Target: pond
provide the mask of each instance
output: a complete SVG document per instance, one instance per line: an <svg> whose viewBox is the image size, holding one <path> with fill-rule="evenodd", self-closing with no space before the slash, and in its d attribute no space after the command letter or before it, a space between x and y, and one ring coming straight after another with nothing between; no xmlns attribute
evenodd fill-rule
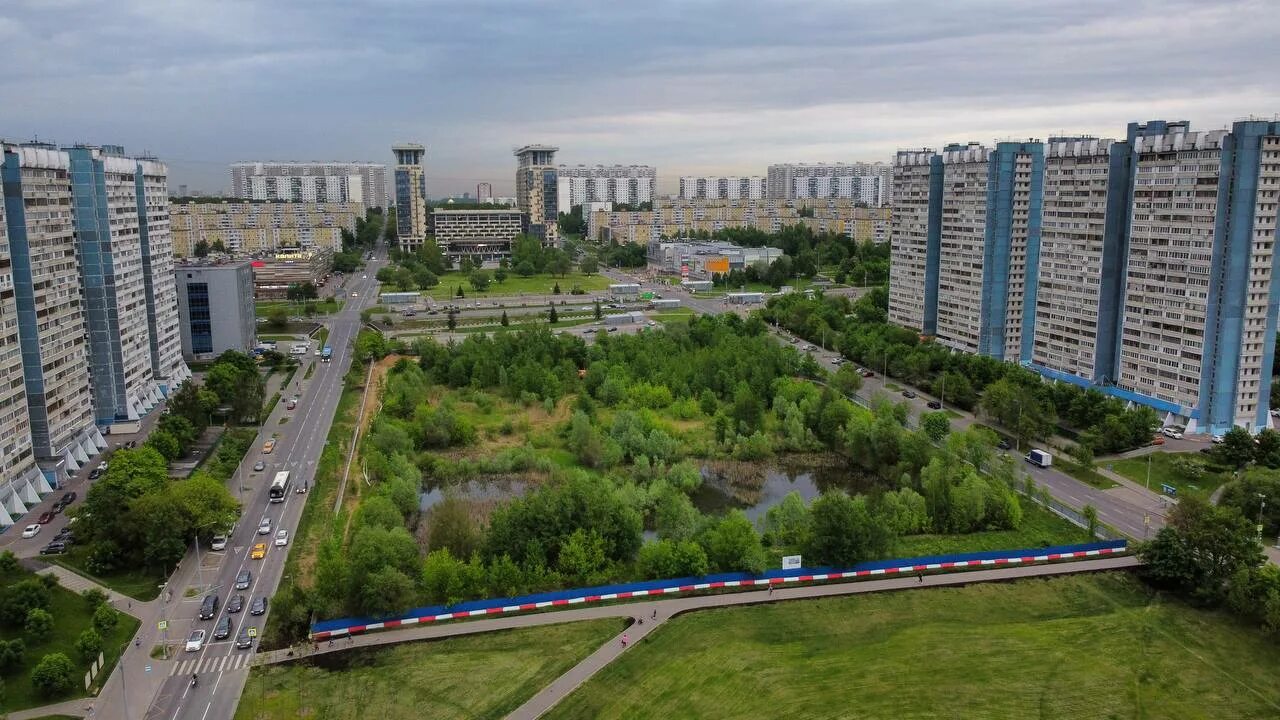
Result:
<svg viewBox="0 0 1280 720"><path fill-rule="evenodd" d="M448 486L438 485L427 485L419 495L420 501L420 511L425 512L445 499L446 496L456 497L468 501L487 504L523 496L529 487L528 481L506 478L485 478L470 480Z"/></svg>
<svg viewBox="0 0 1280 720"><path fill-rule="evenodd" d="M840 462L821 458L816 461L787 463L782 465L766 466L754 463L730 462L715 462L704 465L702 471L703 483L692 495L693 504L701 511L710 514L722 514L734 509L741 509L753 523L764 516L768 509L778 504L791 492L797 492L807 503L829 489L843 489L851 494L868 492L878 485L874 479L854 474Z"/></svg>

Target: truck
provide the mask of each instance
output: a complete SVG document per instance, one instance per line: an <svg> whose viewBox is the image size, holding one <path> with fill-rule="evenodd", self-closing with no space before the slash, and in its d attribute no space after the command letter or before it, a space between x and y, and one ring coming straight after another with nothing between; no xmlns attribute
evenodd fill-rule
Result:
<svg viewBox="0 0 1280 720"><path fill-rule="evenodd" d="M1052 466L1052 456L1046 451L1038 449L1032 449L1025 457L1026 461L1041 468L1046 468Z"/></svg>
<svg viewBox="0 0 1280 720"><path fill-rule="evenodd" d="M322 351L321 356L321 362L330 362L332 357L332 350L331 346L325 345Z"/></svg>

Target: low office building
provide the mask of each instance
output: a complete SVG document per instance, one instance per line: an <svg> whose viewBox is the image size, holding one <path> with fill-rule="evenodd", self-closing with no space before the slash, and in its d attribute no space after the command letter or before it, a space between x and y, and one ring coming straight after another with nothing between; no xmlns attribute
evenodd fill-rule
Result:
<svg viewBox="0 0 1280 720"><path fill-rule="evenodd" d="M170 224L174 256L183 258L196 256L197 246L206 251L219 249L236 257L248 257L285 252L329 251L338 253L342 248L342 229L355 232L356 218L362 215L362 205L355 203L231 202L203 202L189 201L172 203L170 207Z"/></svg>
<svg viewBox="0 0 1280 720"><path fill-rule="evenodd" d="M606 315L604 321L606 325L612 326L643 323L645 319L643 312L635 311L626 312Z"/></svg>
<svg viewBox="0 0 1280 720"><path fill-rule="evenodd" d="M286 299L289 286L310 283L318 287L322 286L328 277L333 267L333 253L325 251L282 253L269 258L252 260L254 289L257 300Z"/></svg>
<svg viewBox="0 0 1280 720"><path fill-rule="evenodd" d="M723 242L655 241L647 243L647 256L649 266L662 273L678 274L685 278L691 277L708 279L715 275L728 273L734 270L741 270L758 263L768 265L784 255L782 249L771 247L742 247L731 243Z"/></svg>
<svg viewBox="0 0 1280 720"><path fill-rule="evenodd" d="M433 234L437 244L444 253L455 261L464 257L477 258L483 262L493 262L510 257L512 242L527 228L526 215L516 210L456 210L436 209L431 214Z"/></svg>
<svg viewBox="0 0 1280 720"><path fill-rule="evenodd" d="M249 351L254 347L256 332L253 292L253 270L249 260L226 262L202 262L178 264L175 269L180 333L183 354L188 360L212 358L227 350Z"/></svg>
<svg viewBox="0 0 1280 720"><path fill-rule="evenodd" d="M610 295L614 297L635 297L639 295L641 290L640 285L632 283L624 283L620 284L610 284L609 289Z"/></svg>

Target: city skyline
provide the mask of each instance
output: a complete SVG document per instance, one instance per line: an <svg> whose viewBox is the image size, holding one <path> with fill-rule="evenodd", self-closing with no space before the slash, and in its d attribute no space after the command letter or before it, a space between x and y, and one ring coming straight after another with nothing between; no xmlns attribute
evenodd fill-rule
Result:
<svg viewBox="0 0 1280 720"><path fill-rule="evenodd" d="M168 4L21 3L0 13L0 57L15 71L1 80L10 96L24 99L7 107L3 131L8 140L28 140L37 133L63 144L105 136L168 159L174 183L209 192L228 191L227 165L248 158L393 162L385 148L412 137L428 145L427 175L433 194L472 192L478 182L491 182L496 196L512 195L509 150L528 141L560 146L562 164L648 164L662 169L658 192L672 194L681 175L759 175L772 163L889 161L896 150L924 145L939 136L979 140L1104 133L1134 117L1196 117L1201 128L1221 128L1242 117L1280 107L1280 89L1266 75L1280 52L1269 43L1280 20L1263 2L1216 3L1043 3L1030 7L1004 2L897 7L875 2L785 6L663 3L641 8L601 8L584 4L422 6L380 1L358 6L272 3ZM96 107L91 127L68 99ZM371 42L351 42L345 32L361 26ZM418 91L402 93L401 79L411 74ZM428 24L438 30L425 38L414 29ZM539 37L536 57L523 39ZM609 30L630 27L625 38Z"/></svg>

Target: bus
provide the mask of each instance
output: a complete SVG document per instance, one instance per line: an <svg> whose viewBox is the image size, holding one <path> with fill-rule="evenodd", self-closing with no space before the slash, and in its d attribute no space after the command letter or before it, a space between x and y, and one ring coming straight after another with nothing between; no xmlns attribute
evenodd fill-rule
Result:
<svg viewBox="0 0 1280 720"><path fill-rule="evenodd" d="M331 346L325 345L323 349L321 354L321 358L322 362L329 362L332 357L332 350Z"/></svg>
<svg viewBox="0 0 1280 720"><path fill-rule="evenodd" d="M270 502L275 503L284 502L289 485L290 475L289 471L281 471L276 474L269 491L269 496Z"/></svg>

